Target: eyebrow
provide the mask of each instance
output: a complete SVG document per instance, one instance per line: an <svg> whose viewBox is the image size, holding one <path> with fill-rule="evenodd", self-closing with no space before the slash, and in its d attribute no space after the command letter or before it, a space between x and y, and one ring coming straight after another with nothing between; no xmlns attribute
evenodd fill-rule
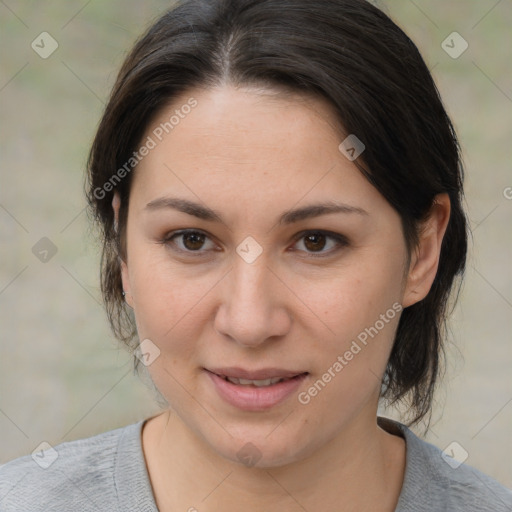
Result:
<svg viewBox="0 0 512 512"><path fill-rule="evenodd" d="M349 214L356 214L366 216L370 215L367 211L359 207L333 201L329 201L302 207L285 211L278 220L278 224L285 225L328 214L340 213ZM151 201L146 205L145 210L150 211L155 211L163 209L174 209L203 220L224 223L220 214L206 206L189 200L179 198L167 197L161 197Z"/></svg>

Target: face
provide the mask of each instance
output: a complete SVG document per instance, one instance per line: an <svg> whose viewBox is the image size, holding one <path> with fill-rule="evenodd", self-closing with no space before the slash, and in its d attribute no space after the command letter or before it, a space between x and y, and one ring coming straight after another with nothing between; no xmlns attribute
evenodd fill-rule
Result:
<svg viewBox="0 0 512 512"><path fill-rule="evenodd" d="M408 295L406 250L399 215L338 148L345 137L339 130L331 108L324 100L228 87L192 91L180 97L153 119L142 141L152 147L134 171L127 221L127 256L121 267L127 302L133 307L140 340L149 340L148 368L155 383L181 421L213 453L237 462L245 451L256 450L259 466L278 466L304 458L332 441L362 418L375 418L379 391L402 307L413 301ZM180 114L166 131L162 128L177 109ZM267 378L288 378L276 384ZM263 382L238 382L236 377Z"/></svg>

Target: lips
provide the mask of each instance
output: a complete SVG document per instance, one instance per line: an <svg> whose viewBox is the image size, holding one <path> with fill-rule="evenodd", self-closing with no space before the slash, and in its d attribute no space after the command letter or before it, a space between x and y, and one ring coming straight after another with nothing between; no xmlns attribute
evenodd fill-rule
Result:
<svg viewBox="0 0 512 512"><path fill-rule="evenodd" d="M276 368L270 368L251 371L233 367L229 368L203 369L218 396L225 402L241 410L254 412L267 410L283 402L294 394L302 385L310 373Z"/></svg>

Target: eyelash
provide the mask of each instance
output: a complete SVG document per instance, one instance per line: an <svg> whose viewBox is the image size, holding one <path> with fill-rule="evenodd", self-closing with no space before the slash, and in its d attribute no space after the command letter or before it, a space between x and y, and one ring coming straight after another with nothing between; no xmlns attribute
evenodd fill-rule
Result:
<svg viewBox="0 0 512 512"><path fill-rule="evenodd" d="M300 233L294 238L294 245L309 235L317 235L319 234L325 236L327 240L331 239L337 243L337 247L328 251L316 252L301 251L306 253L308 257L319 258L327 257L339 251L340 249L349 245L347 238L342 235L328 231L322 230L308 230ZM159 242L172 250L195 257L200 257L204 255L206 251L200 250L194 251L177 247L173 239L182 236L189 234L197 234L204 235L206 239L211 240L211 238L203 231L195 229L189 229L185 230L175 231L170 233Z"/></svg>

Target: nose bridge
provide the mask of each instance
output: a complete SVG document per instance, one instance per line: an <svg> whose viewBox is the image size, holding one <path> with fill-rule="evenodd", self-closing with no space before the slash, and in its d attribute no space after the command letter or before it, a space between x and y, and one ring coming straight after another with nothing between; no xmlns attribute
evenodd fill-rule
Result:
<svg viewBox="0 0 512 512"><path fill-rule="evenodd" d="M232 270L228 275L222 302L215 320L217 331L235 340L240 344L256 346L273 336L282 336L289 329L290 319L282 299L282 294L278 289L280 284L268 267L268 263L264 257L260 257L250 263L237 255Z"/></svg>
<svg viewBox="0 0 512 512"><path fill-rule="evenodd" d="M261 259L255 262L249 263L241 259L239 259L234 266L233 272L231 273L233 297L235 303L229 305L232 307L242 307L249 306L253 309L267 309L270 298L268 292L272 285L269 281L272 276L265 261Z"/></svg>

